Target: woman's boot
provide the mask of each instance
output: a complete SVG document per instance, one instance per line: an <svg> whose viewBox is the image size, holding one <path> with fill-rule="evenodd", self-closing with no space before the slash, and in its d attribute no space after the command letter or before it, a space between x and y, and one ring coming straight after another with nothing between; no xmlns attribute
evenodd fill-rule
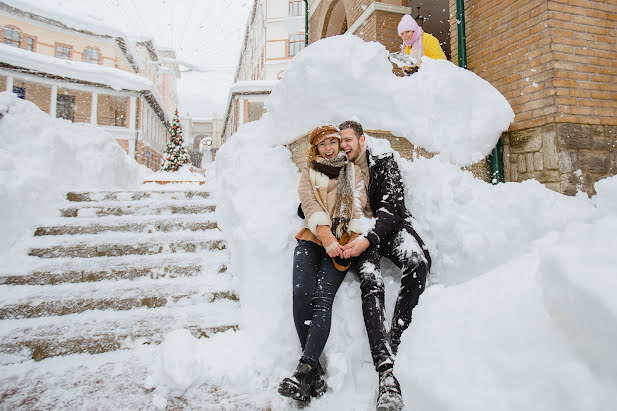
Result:
<svg viewBox="0 0 617 411"><path fill-rule="evenodd" d="M279 394L293 399L299 401L306 402L310 401L311 395L311 386L314 376L314 369L308 364L300 362L297 367L292 377L285 378L280 384L278 390Z"/></svg>

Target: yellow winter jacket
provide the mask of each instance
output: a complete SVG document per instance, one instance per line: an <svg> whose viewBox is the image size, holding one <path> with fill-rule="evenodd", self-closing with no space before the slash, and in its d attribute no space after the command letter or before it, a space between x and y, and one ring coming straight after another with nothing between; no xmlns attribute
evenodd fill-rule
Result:
<svg viewBox="0 0 617 411"><path fill-rule="evenodd" d="M432 35L427 33L423 33L423 37L422 41L423 49L424 56L435 59L446 59L445 53L443 51L440 45L438 40ZM404 54L410 54L411 50L411 46L404 46Z"/></svg>

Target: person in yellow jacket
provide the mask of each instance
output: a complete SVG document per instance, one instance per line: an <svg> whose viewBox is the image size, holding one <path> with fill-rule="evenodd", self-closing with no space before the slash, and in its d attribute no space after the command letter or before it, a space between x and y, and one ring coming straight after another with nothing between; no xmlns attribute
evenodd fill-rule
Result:
<svg viewBox="0 0 617 411"><path fill-rule="evenodd" d="M438 40L433 36L424 32L410 14L404 14L398 25L398 33L404 42L401 46L402 52L411 56L416 62L416 71L421 65L423 56L435 59L446 59L445 54L440 45ZM403 69L407 74L411 74L414 70L410 67L409 69Z"/></svg>

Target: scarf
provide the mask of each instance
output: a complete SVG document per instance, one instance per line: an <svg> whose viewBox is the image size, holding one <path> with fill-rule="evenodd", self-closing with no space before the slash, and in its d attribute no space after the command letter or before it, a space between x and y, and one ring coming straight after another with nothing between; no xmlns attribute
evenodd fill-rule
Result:
<svg viewBox="0 0 617 411"><path fill-rule="evenodd" d="M344 151L341 150L335 158L330 160L319 156L315 159L311 165L313 169L326 175L330 178L338 178L337 190L335 204L331 218L331 232L339 241L343 234L347 231L349 223L353 215L354 195L354 185L355 179L354 164L349 162Z"/></svg>

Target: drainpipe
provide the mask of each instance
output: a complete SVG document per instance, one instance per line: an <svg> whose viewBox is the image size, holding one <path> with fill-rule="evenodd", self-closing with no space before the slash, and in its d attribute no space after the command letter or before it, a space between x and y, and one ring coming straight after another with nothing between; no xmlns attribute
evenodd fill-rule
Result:
<svg viewBox="0 0 617 411"><path fill-rule="evenodd" d="M307 47L309 43L309 9L308 0L304 0L305 4L305 47Z"/></svg>
<svg viewBox="0 0 617 411"><path fill-rule="evenodd" d="M466 43L465 24L464 0L456 0L457 41L458 47L458 66L467 69ZM501 143L499 139L496 145L489 156L489 160L491 181L494 184L504 182L503 162L501 154Z"/></svg>

